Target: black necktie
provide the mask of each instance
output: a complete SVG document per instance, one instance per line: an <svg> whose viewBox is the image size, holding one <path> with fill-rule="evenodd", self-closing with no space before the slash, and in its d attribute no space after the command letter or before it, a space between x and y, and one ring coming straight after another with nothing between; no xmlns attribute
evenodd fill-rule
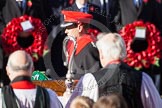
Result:
<svg viewBox="0 0 162 108"><path fill-rule="evenodd" d="M103 0L103 11L107 17L108 14L109 16L109 8L110 0Z"/></svg>
<svg viewBox="0 0 162 108"><path fill-rule="evenodd" d="M103 0L103 10L105 13L106 15L107 11L106 6L106 2L107 1Z"/></svg>
<svg viewBox="0 0 162 108"><path fill-rule="evenodd" d="M23 1L17 1L18 5L19 8L22 13L23 10Z"/></svg>

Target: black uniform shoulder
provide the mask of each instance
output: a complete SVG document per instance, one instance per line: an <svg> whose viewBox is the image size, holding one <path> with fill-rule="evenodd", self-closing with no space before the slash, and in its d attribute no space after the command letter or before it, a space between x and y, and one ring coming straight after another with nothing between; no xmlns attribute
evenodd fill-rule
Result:
<svg viewBox="0 0 162 108"><path fill-rule="evenodd" d="M89 43L83 48L81 52L89 54L88 53L94 54L98 54L98 51L96 45L95 46L94 42L91 42Z"/></svg>

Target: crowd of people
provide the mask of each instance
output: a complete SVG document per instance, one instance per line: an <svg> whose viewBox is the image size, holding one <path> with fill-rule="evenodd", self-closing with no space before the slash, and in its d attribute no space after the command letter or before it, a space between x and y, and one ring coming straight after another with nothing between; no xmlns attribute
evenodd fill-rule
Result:
<svg viewBox="0 0 162 108"><path fill-rule="evenodd" d="M51 0L1 0L0 7L0 35L4 34L4 30L14 18L20 17L24 15L28 15L40 19L45 28L39 28L40 31L46 30L48 35L47 41L46 42L48 51L43 53L37 60L33 60L33 54L27 52L25 49L33 43L27 45L27 47L16 50L9 54L7 54L4 50L3 44L7 44L0 37L0 79L1 83L0 87L0 105L4 108L18 108L16 107L25 108L74 108L160 108L162 104L162 100L160 96L162 93L162 78L157 79L162 76L162 60L160 55L159 63L156 66L152 65L148 68L142 68L141 70L137 70L125 63L125 59L127 56L127 50L125 41L120 32L126 25L141 20L145 23L150 23L154 25L159 32L159 35L162 36L162 14L160 14L162 7L162 0L90 0L57 0L59 1ZM38 70L43 71L50 70L50 72L46 73L51 78L55 80L60 79L72 78L74 80L78 80L78 82L70 97L68 98L67 103L62 103L56 93L50 89L44 88L34 84L31 80L33 70ZM20 47L27 43L24 41L30 41L30 37L32 36L32 31L37 28L33 28L29 30L20 30L18 34L12 34L17 36L17 38L21 38L21 42L17 41ZM134 39L131 44L135 47L130 46L134 52L144 50L147 45L143 45L143 41L148 41L147 37L148 33L145 31L144 37L142 40L136 37ZM25 28L29 29L30 25L34 26L33 22L28 20L28 23L26 23ZM66 75L69 71L71 76ZM20 25L22 26L23 21Z"/></svg>

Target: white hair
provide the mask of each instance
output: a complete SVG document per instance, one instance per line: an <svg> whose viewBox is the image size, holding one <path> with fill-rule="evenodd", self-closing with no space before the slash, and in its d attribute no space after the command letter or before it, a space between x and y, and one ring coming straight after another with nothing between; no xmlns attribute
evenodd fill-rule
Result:
<svg viewBox="0 0 162 108"><path fill-rule="evenodd" d="M126 56L126 48L125 43L121 36L119 34L115 33L111 33L105 34L106 33L102 33L97 36L99 36L97 41L96 44L97 48L102 51L102 52L105 57L110 57L115 60L123 60Z"/></svg>

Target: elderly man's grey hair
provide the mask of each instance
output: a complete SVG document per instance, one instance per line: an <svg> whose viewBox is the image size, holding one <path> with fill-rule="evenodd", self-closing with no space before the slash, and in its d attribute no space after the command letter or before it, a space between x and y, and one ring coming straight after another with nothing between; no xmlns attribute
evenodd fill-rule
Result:
<svg viewBox="0 0 162 108"><path fill-rule="evenodd" d="M7 63L7 66L10 67L11 70L16 72L17 71L24 70L22 71L27 71L31 72L33 67L33 61L31 57L27 52L21 50L17 50L19 51L16 51L10 55ZM16 53L22 53L20 54L24 55L25 63L24 64L22 63L23 64L19 63L13 63L17 60L22 58L17 58L11 57Z"/></svg>
<svg viewBox="0 0 162 108"><path fill-rule="evenodd" d="M103 55L107 57L107 56L111 56L112 58L118 60L116 59L123 60L125 57L126 59L126 48L125 43L123 39L119 34L115 33L110 33L104 34L106 33L102 33L97 36L97 40L96 45L99 50L102 50L103 54Z"/></svg>
<svg viewBox="0 0 162 108"><path fill-rule="evenodd" d="M97 40L99 40L106 35L108 34L105 32L101 32L103 33L99 33L97 36Z"/></svg>

